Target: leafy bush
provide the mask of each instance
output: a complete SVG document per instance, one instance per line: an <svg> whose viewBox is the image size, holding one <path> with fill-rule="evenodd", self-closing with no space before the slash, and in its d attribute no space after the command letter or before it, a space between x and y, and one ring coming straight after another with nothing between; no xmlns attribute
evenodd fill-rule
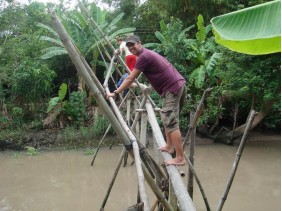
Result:
<svg viewBox="0 0 282 211"><path fill-rule="evenodd" d="M33 147L27 146L25 147L27 151L27 153L29 156L33 156L38 155L38 151Z"/></svg>
<svg viewBox="0 0 282 211"><path fill-rule="evenodd" d="M80 125L85 121L88 117L86 110L85 97L86 99L86 93L81 91L76 91L78 92L72 92L68 102L67 102L66 106L65 111L68 116L68 119L75 122L75 124Z"/></svg>
<svg viewBox="0 0 282 211"><path fill-rule="evenodd" d="M38 102L46 96L48 96L52 89L52 81L55 76L55 71L51 70L46 66L36 61L34 61L27 59L21 62L21 63L15 71L14 75L12 77L12 82L11 86L12 94L16 96L24 103Z"/></svg>

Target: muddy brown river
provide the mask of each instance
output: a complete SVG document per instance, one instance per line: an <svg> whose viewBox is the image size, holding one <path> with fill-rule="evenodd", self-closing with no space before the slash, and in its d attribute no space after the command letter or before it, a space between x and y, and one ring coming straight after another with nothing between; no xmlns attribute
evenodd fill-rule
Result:
<svg viewBox="0 0 282 211"><path fill-rule="evenodd" d="M100 150L93 167L89 166L93 156L86 156L82 150L42 152L35 156L29 156L24 152L0 152L0 211L27 211L98 211L100 207L113 174L122 150L122 146L116 146L111 149L104 148ZM281 195L281 148L280 141L262 141L247 143L240 161L234 181L222 210L231 211L281 211L280 203ZM219 144L196 145L195 158L195 168L205 190L211 209L215 211L222 194L233 163L238 146L228 146ZM129 206L136 203L137 187L136 171L134 165L121 167L105 208L108 211L123 211ZM194 201L196 209L202 211L206 210L205 205L196 183L194 181ZM151 206L155 200L153 193L147 188ZM187 183L187 175L182 179ZM187 166L182 168L187 173ZM153 154L153 150L148 151Z"/></svg>

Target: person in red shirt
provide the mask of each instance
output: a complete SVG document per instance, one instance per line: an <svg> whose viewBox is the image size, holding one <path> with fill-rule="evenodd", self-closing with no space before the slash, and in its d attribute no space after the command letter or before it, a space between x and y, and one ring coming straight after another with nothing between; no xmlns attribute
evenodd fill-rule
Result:
<svg viewBox="0 0 282 211"><path fill-rule="evenodd" d="M141 72L142 72L155 90L163 99L163 105L161 115L165 130L167 145L160 148L161 151L165 151L169 153L173 153L175 147L176 157L170 160L166 161L166 165L185 165L186 161L185 161L182 143L182 139L179 127L179 113L183 104L186 94L186 88L185 84L186 82L182 75L163 57L155 52L147 49L143 47L139 38L139 37L132 35L128 37L127 36L126 45L131 53L137 56L136 65L131 73L123 82L119 88L112 93L109 93L107 97L113 97L117 94L130 87L131 85Z"/></svg>
<svg viewBox="0 0 282 211"><path fill-rule="evenodd" d="M125 62L128 67L132 73L134 67L136 63L136 55L133 55L128 49L126 45L126 42L122 40L124 39L121 37L118 38L119 50L121 55L122 55L124 51L125 55Z"/></svg>

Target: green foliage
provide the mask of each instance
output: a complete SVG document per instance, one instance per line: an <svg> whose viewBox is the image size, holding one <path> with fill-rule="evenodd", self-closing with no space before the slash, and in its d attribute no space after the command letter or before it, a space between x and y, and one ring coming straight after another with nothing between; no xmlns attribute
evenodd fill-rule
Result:
<svg viewBox="0 0 282 211"><path fill-rule="evenodd" d="M87 115L85 102L86 94L87 93L80 91L76 91L78 92L72 92L68 102L66 105L65 111L68 116L69 119L79 125L83 123L88 117Z"/></svg>
<svg viewBox="0 0 282 211"><path fill-rule="evenodd" d="M95 151L96 150L88 148L84 151L84 155L94 155Z"/></svg>
<svg viewBox="0 0 282 211"><path fill-rule="evenodd" d="M18 128L22 126L23 122L23 109L19 107L13 107L12 110L11 115L12 113L12 125Z"/></svg>
<svg viewBox="0 0 282 211"><path fill-rule="evenodd" d="M58 15L61 19L62 23L73 41L80 51L84 57L86 57L92 65L94 72L96 71L96 67L98 63L99 55L99 48L105 43L104 39L96 28L92 26L87 17L82 13L75 10L71 10ZM118 36L129 33L133 32L136 28L123 28L116 30L116 24L121 20L125 13L121 13L118 15L109 23L106 22L106 17L108 12L97 7L95 3L90 3L88 8L91 16L103 31L108 38L109 39L114 39ZM53 37L41 36L40 40L47 41L55 46L50 47L50 46L41 51L45 54L40 57L43 59L47 59L51 58L55 56L67 54L67 52L57 34L54 30L45 24L40 23L36 25L46 30L45 31Z"/></svg>
<svg viewBox="0 0 282 211"><path fill-rule="evenodd" d="M98 135L99 136L104 134L110 123L108 119L102 115L98 115L98 116L95 120L93 125L90 127L92 132L96 135Z"/></svg>
<svg viewBox="0 0 282 211"><path fill-rule="evenodd" d="M36 62L29 60L23 60L13 74L12 79L11 90L12 94L16 95L22 99L22 101L27 103L32 102L38 102L43 96L48 96L51 91L52 85L52 80L54 79L55 75L54 71L50 70L47 66L43 65L38 62Z"/></svg>
<svg viewBox="0 0 282 211"><path fill-rule="evenodd" d="M31 156L35 156L38 155L38 151L33 147L29 146L27 146L25 147L27 151L27 155Z"/></svg>
<svg viewBox="0 0 282 211"><path fill-rule="evenodd" d="M240 99L252 99L252 97L255 97L257 102L261 102L260 103L272 100L279 101L279 97L278 93L280 85L281 76L280 75L280 54L265 56L249 56L229 51L224 51L224 58L220 64L220 68L217 72L217 74L222 80L223 94L229 97ZM225 71L222 71L223 67L225 68Z"/></svg>
<svg viewBox="0 0 282 211"><path fill-rule="evenodd" d="M206 37L204 24L204 20L202 15L200 15L199 14L197 23L198 31L196 34L196 37L199 42L201 43L205 41Z"/></svg>
<svg viewBox="0 0 282 211"><path fill-rule="evenodd" d="M60 87L58 92L58 96L56 97L51 98L48 104L47 113L51 112L52 111L56 108L56 111L59 107L60 111L61 111L64 106L64 103L66 102L63 101L67 92L67 84L63 83L62 83Z"/></svg>
<svg viewBox="0 0 282 211"><path fill-rule="evenodd" d="M85 145L85 142L89 142L91 140L96 139L100 136L104 134L110 123L109 122L107 118L106 118L102 115L98 115L97 117L92 124L87 126L88 127L82 126L78 127L74 126L68 126L62 130L60 135L59 136L59 140L63 140L67 143L75 143L73 144L78 145L80 144Z"/></svg>
<svg viewBox="0 0 282 211"><path fill-rule="evenodd" d="M20 153L18 152L16 152L12 154L12 157L15 159L19 159L20 157Z"/></svg>

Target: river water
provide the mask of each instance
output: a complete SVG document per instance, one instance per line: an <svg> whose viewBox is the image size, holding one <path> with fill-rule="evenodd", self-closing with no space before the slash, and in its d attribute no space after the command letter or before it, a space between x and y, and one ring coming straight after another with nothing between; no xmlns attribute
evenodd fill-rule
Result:
<svg viewBox="0 0 282 211"><path fill-rule="evenodd" d="M78 150L70 151L51 151L40 152L35 156L29 156L24 152L0 152L0 210L29 211L98 211L104 198L107 188L112 177L122 150L122 146L116 146L111 149L105 148L100 150L95 162L94 166L90 166L92 156L86 156L83 151ZM281 195L281 152L280 141L249 142L245 147L232 187L222 210L233 211L281 211L280 203ZM196 145L195 156L195 168L206 193L211 209L215 211L222 194L233 163L238 146L228 146L219 144ZM112 211L126 210L127 207L136 203L137 187L136 171L134 166L127 165L126 167L121 167L104 210ZM203 200L196 183L194 181L194 201L196 209L202 211L206 210ZM151 205L155 202L155 197L149 188L147 189ZM187 182L187 167L180 167L185 171L186 175L183 179L186 184ZM131 157L127 162L131 163ZM149 149L150 154L154 152Z"/></svg>

